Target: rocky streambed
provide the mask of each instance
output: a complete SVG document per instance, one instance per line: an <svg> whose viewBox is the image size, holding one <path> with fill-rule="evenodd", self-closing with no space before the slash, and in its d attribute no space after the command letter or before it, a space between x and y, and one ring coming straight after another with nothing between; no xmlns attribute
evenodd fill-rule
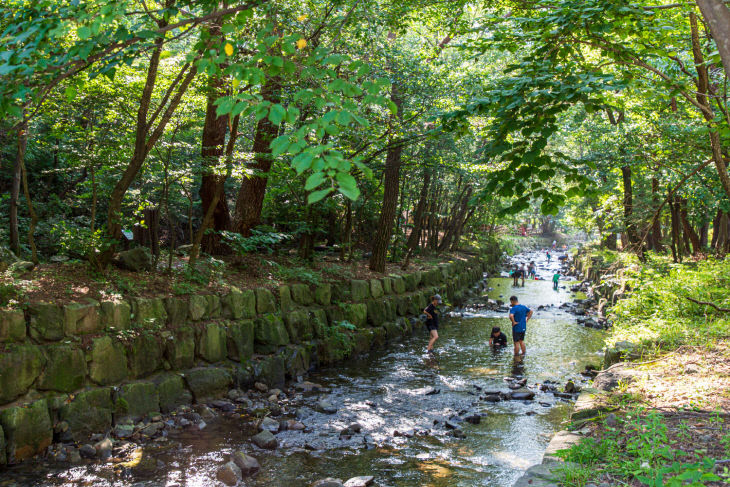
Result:
<svg viewBox="0 0 730 487"><path fill-rule="evenodd" d="M576 298L568 284L555 292L549 280L527 281L525 287L513 288L511 279L489 279L489 292L452 311L441 329L435 358L424 354L426 339L424 330L387 348L320 372L282 389L270 389L260 383L250 391L231 390L226 397L179 409L166 416L157 414L118 425L108 437L97 436L83 445L56 443L43 459L5 470L0 478L0 485L189 486L207 485L294 486L380 485L385 486L510 486L528 466L539 463L552 434L558 430L583 382L592 374L591 369L601 361L602 332L577 325L572 303ZM487 345L492 325L509 329L504 303L511 294L517 294L522 302L536 310L527 332L528 356L514 359L511 348L491 350ZM539 269L538 276L550 274L559 261Z"/></svg>

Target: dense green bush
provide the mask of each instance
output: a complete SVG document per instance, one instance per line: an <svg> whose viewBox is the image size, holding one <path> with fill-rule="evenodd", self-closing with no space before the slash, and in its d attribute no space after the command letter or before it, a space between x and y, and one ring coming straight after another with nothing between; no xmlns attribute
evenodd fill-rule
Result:
<svg viewBox="0 0 730 487"><path fill-rule="evenodd" d="M730 336L730 314L710 306L693 302L689 298L715 304L718 308L730 309L730 294L727 290L730 283L730 257L722 260L708 260L697 263L671 264L662 259L649 259L646 265L633 267L626 270L625 274L633 290L630 296L618 303L612 310L614 325L612 336L613 341L626 340L657 344L664 349L682 344L701 344L721 338Z"/></svg>

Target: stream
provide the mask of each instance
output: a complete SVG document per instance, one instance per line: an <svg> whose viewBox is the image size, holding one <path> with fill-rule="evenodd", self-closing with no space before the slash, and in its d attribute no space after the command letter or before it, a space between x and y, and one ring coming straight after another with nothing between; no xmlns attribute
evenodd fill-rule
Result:
<svg viewBox="0 0 730 487"><path fill-rule="evenodd" d="M138 450L136 463L121 473L110 464L92 464L59 469L38 464L30 472L23 466L4 480L0 474L0 485L78 485L138 487L223 485L215 479L217 470L234 451L242 449L257 458L262 466L259 474L240 483L245 486L304 487L321 478L333 477L345 480L354 476L373 475L377 485L397 487L414 486L510 486L529 466L539 463L553 433L561 428L572 404L534 386L552 380L560 390L569 378L579 383L582 379L580 373L587 364L600 364L604 333L577 325L575 317L557 308L562 303L572 301L574 296L565 288L554 291L549 279L559 263L546 264L543 254L525 252L513 260L539 262L538 275L546 280L525 281L525 287L513 288L511 278L490 278L488 298L506 300L515 293L522 303L536 311L526 333L527 355L522 359L514 359L506 311L487 311L475 305L451 312L441 328L436 357L425 356L426 330L370 354L312 374L307 380L323 385L327 391L306 394L290 408L307 428L303 431L284 431L276 434L280 446L274 451L263 451L249 443L250 429L241 428L239 417L221 416L201 431L187 429L170 435L164 442L152 442ZM506 378L527 378L527 384L536 394L534 400L489 402L479 399L487 391L509 391ZM509 346L495 352L487 346L492 326L501 326L510 338ZM314 403L324 396L338 411L329 415L314 411ZM361 432L341 437L341 429L358 422ZM467 416L480 416L478 425L463 421ZM456 426L466 438L456 438L450 426Z"/></svg>

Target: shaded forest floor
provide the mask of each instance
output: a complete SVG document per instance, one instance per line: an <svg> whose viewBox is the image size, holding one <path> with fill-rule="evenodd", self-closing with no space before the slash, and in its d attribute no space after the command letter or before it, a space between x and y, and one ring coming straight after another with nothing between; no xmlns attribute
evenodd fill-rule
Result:
<svg viewBox="0 0 730 487"><path fill-rule="evenodd" d="M78 301L88 298L97 300L114 298L119 296L158 297L212 292L222 292L231 287L246 289L259 287L274 288L283 283L304 283L314 285L321 283L352 279L368 279L384 276L369 270L367 258L352 259L351 263L340 259L338 253L317 252L312 261L304 261L296 256L296 250L289 252L283 251L273 254L250 254L243 257L236 256L210 257L200 259L194 270L189 269L187 255L173 255L172 265L168 270L168 255L162 255L154 272L134 272L112 267L104 274L96 272L84 261L71 261L63 263L42 263L30 271L12 274L8 273L0 274L0 306L17 303L46 301L61 304ZM407 269L401 270L401 263L387 263L385 275L409 272L432 266L439 263L466 259L469 255L459 252L417 255L412 258Z"/></svg>

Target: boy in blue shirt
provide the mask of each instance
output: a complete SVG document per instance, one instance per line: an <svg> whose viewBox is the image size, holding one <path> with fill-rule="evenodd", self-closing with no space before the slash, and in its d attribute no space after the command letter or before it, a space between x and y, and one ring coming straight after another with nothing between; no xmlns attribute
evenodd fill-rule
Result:
<svg viewBox="0 0 730 487"><path fill-rule="evenodd" d="M524 341L527 321L531 318L533 311L524 305L519 304L517 296L511 296L510 301L511 307L509 311L509 318L511 322L514 345L514 352L515 356L520 355L520 351L523 356L526 354L526 346Z"/></svg>

